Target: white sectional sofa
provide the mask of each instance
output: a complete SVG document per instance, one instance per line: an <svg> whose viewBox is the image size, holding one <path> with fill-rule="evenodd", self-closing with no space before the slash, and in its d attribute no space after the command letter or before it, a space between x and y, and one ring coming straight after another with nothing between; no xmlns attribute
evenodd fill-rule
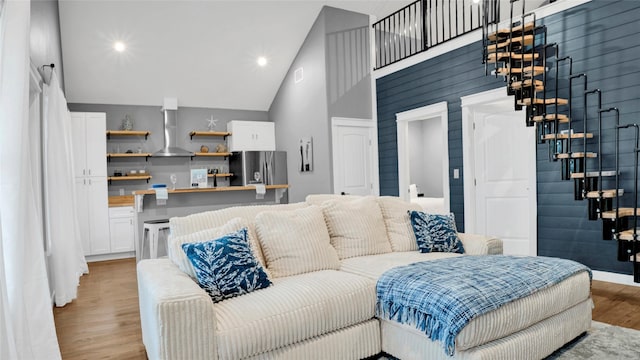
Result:
<svg viewBox="0 0 640 360"><path fill-rule="evenodd" d="M363 359L385 353L401 359L449 359L442 348L413 327L376 318L376 281L383 272L393 267L437 258L459 256L451 253L419 253L408 219L407 210L421 210L416 206L391 197L367 198L368 207L352 212L340 204L359 201L359 197L338 197L331 195L311 195L304 203L230 208L171 219L170 258L139 261L138 281L143 340L149 359ZM583 273L571 277L553 286L501 307L470 322L456 338L455 359L541 359L588 329L591 322L590 278ZM235 221L247 226L254 255L269 273L272 286L215 303L190 275L186 258L179 253L181 243L212 235L207 231L229 231L224 228ZM365 235L330 242L341 246L328 248L324 235L318 237L318 245L309 245L308 239L326 231L313 226L300 226L299 217L314 213L318 208L322 211L329 234L334 237L339 231ZM502 253L502 242L498 239L459 233L467 256ZM274 235L283 241L273 241Z"/></svg>

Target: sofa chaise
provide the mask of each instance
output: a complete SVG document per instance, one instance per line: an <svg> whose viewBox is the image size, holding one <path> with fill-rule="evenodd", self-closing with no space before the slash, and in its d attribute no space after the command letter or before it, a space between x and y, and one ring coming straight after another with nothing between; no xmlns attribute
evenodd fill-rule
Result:
<svg viewBox="0 0 640 360"><path fill-rule="evenodd" d="M140 312L144 345L149 359L364 359L385 353L401 359L542 359L587 330L591 323L590 276L584 272L573 275L556 284L500 307L469 322L456 337L454 356L446 355L440 343L432 341L415 327L376 316L376 282L386 270L413 263L460 256L497 255L502 253L502 240L471 234L458 234L466 255L443 252L421 253L418 248L407 211L421 210L419 206L393 197L370 197L310 195L305 202L277 205L235 207L170 219L171 233L168 243L168 258L141 260L137 267ZM270 279L271 286L217 302L198 284L183 245L200 242L240 228L245 229L253 254Z"/></svg>

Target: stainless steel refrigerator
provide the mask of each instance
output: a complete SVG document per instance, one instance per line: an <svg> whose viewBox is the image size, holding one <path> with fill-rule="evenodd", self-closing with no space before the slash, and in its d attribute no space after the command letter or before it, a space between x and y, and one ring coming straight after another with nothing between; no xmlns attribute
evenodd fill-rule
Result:
<svg viewBox="0 0 640 360"><path fill-rule="evenodd" d="M276 184L287 184L287 164L285 151L244 151L232 153L229 160L229 166L230 172L234 174L229 184L233 186L240 185L238 186L257 184L273 185Z"/></svg>

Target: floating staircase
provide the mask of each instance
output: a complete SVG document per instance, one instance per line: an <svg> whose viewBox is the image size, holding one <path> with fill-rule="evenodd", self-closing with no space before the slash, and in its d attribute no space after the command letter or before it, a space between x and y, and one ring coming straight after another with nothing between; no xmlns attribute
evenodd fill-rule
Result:
<svg viewBox="0 0 640 360"><path fill-rule="evenodd" d="M575 73L571 56L560 56L560 45L547 42L547 27L536 20L535 14L522 12L520 16L513 16L514 4L520 0L510 0L510 24L508 28L499 29L495 21L491 22L487 16L483 21L483 60L486 75L502 76L507 84L508 95L513 95L515 110L526 110L526 126L536 126L538 144L548 144L550 161L559 161L561 165L561 180L574 181L574 200L587 202L589 220L601 220L603 227L602 236L604 240L616 240L618 245L617 260L632 263L634 282L640 283L640 229L638 222L640 211L638 195L638 164L640 148L640 127L635 124L620 124L620 113L618 108L603 108L601 89L589 89L587 74ZM620 166L620 134L624 131L635 131L635 164L633 173L622 172ZM603 167L602 152L602 122L615 120L615 166ZM579 84L583 85L581 90L582 100L580 104L572 103L572 90ZM634 189L626 191L619 186L623 177L629 180L633 179ZM559 79L568 83L566 98L559 97ZM582 119L572 119L572 110L582 108ZM622 203L635 203L632 207L623 207ZM587 131L589 125L593 128L597 127L597 131ZM581 129L574 129L577 122ZM590 110L597 104L596 111Z"/></svg>

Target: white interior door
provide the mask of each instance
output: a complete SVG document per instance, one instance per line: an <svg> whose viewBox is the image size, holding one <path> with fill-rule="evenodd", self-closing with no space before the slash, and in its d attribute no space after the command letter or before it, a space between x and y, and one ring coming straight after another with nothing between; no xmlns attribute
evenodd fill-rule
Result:
<svg viewBox="0 0 640 360"><path fill-rule="evenodd" d="M334 120L332 137L333 139L333 160L334 182L334 193L339 194L364 195L374 194L374 178L373 174L374 170L373 160L374 152L374 132L369 123L349 122L345 122L337 125Z"/></svg>
<svg viewBox="0 0 640 360"><path fill-rule="evenodd" d="M505 254L535 255L535 238L531 238L531 232L535 233L535 132L533 127L526 127L524 121L524 111L516 112L511 105L505 108L493 106L490 112L476 111L474 115L475 124L474 139L475 197L476 233L495 236L503 240Z"/></svg>

